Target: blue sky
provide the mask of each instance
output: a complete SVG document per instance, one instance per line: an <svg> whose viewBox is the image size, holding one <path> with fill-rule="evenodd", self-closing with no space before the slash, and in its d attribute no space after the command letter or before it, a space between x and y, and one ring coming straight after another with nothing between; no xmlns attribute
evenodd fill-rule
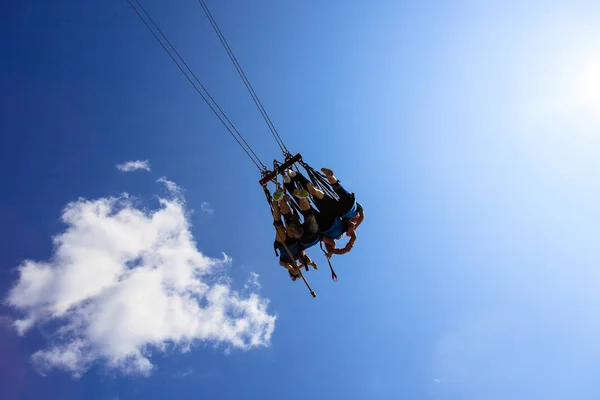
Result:
<svg viewBox="0 0 600 400"><path fill-rule="evenodd" d="M208 4L288 147L315 166L329 166L358 197L367 214L353 252L333 259L340 281L331 283L323 257L312 251L322 270L306 274L319 297L312 299L300 282L291 283L272 252L273 227L252 165L124 2L20 2L8 5L2 15L0 96L0 292L5 300L0 311L0 389L9 399L250 398L470 399L598 399L600 310L598 238L600 91L599 5L589 1L474 2L312 1L301 3L233 0ZM266 307L252 314L259 333L269 331L265 318L274 318L274 330L256 346L236 345L237 335L194 332L192 343L172 339L176 328L156 316L143 314L155 303L151 285L127 276L130 290L113 291L79 307L77 314L45 315L45 301L57 305L85 285L71 275L69 291L59 284L20 298L20 308L6 300L22 282L17 268L27 260L64 267L74 258L84 273L104 266L102 257L58 252L51 239L85 241L85 247L116 255L130 241L144 243L147 232L174 232L204 273L199 281L211 289L227 287L226 310L238 299L247 313L249 295ZM143 3L263 160L271 162L278 150L197 2L148 0ZM88 349L77 355L87 360L78 377L63 367L50 368L33 355L72 344L83 332L60 333L74 321L87 321ZM105 230L117 229L111 240L94 235L103 221L63 223L63 211L70 202L75 216L90 216L79 209L125 194L115 207L134 214ZM143 375L128 361L112 364L101 356L114 355L125 336L154 367ZM114 326L111 312L100 319L98 311L114 297L134 311ZM129 160L149 160L151 171L120 172L115 166ZM35 312L42 316L21 336L10 326ZM171 193L158 180L161 176L179 185L182 193ZM174 207L184 198L186 207L166 209L159 197ZM152 215L167 216L154 225L147 223ZM261 287L249 284L255 272Z"/></svg>

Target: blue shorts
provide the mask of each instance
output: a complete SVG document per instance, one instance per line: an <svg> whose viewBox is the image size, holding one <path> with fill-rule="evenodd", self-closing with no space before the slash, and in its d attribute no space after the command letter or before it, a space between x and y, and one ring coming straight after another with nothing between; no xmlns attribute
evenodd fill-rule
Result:
<svg viewBox="0 0 600 400"><path fill-rule="evenodd" d="M346 230L346 226L343 221L339 218L336 218L333 222L333 224L329 228L324 231L320 232L322 236L329 237L337 240L338 239L342 237Z"/></svg>
<svg viewBox="0 0 600 400"><path fill-rule="evenodd" d="M297 258L300 251L299 244L296 240L292 239L287 239L285 244L294 258L294 260L290 259L289 255L282 243L275 241L274 245L275 249L279 252L279 257L280 261L287 263L294 264Z"/></svg>
<svg viewBox="0 0 600 400"><path fill-rule="evenodd" d="M356 217L361 210L363 209L361 204L355 201L351 209L342 216L341 215L341 219L346 219L350 220Z"/></svg>

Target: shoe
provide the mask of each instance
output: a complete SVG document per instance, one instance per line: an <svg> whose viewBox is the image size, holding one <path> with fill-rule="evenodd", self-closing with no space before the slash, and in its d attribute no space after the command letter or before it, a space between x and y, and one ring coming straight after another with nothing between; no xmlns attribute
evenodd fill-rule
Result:
<svg viewBox="0 0 600 400"><path fill-rule="evenodd" d="M283 177L284 183L289 184L291 182L291 178L288 176L286 175Z"/></svg>
<svg viewBox="0 0 600 400"><path fill-rule="evenodd" d="M301 189L295 189L293 193L295 197L299 198L300 199L305 199L309 197L309 192L305 190Z"/></svg>
<svg viewBox="0 0 600 400"><path fill-rule="evenodd" d="M275 191L273 195L273 200L277 201L277 202L281 201L281 200L284 196L284 191L280 189L276 191Z"/></svg>
<svg viewBox="0 0 600 400"><path fill-rule="evenodd" d="M287 175L291 178L295 178L297 174L296 172L290 169L287 170Z"/></svg>

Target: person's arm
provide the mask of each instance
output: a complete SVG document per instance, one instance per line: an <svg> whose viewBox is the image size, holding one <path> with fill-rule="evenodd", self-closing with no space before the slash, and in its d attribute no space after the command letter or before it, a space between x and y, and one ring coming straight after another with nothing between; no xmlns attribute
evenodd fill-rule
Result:
<svg viewBox="0 0 600 400"><path fill-rule="evenodd" d="M340 255L348 253L353 247L354 243L356 240L357 236L355 231L352 231L350 235L350 239L346 245L343 249L333 249L331 250L331 254L335 254Z"/></svg>
<svg viewBox="0 0 600 400"><path fill-rule="evenodd" d="M330 259L333 254L344 254L344 249L340 249L335 246L335 242L334 241L333 246L326 242L325 241L326 253L326 257Z"/></svg>
<svg viewBox="0 0 600 400"><path fill-rule="evenodd" d="M323 235L321 239L324 244L325 242L326 247L328 246L334 249L336 248L336 244L334 239L330 237L324 236Z"/></svg>
<svg viewBox="0 0 600 400"><path fill-rule="evenodd" d="M354 230L350 236L350 239L344 248L342 253L340 254L344 254L348 252L352 249L357 237L356 233Z"/></svg>
<svg viewBox="0 0 600 400"><path fill-rule="evenodd" d="M346 221L346 223L348 226L346 230L346 235L350 237L354 234L356 227L355 222L354 224L353 220L348 220L350 221Z"/></svg>
<svg viewBox="0 0 600 400"><path fill-rule="evenodd" d="M311 266L315 269L318 269L318 267L316 263L303 251L302 254L306 262L306 264Z"/></svg>
<svg viewBox="0 0 600 400"><path fill-rule="evenodd" d="M284 262L285 261L280 260L279 262L280 266L282 266L290 271L293 275L297 276L299 273L298 274L298 269L293 266L292 264Z"/></svg>
<svg viewBox="0 0 600 400"><path fill-rule="evenodd" d="M332 256L334 249L329 243L324 240L323 241L325 244L325 248L326 250L325 255L328 259Z"/></svg>
<svg viewBox="0 0 600 400"><path fill-rule="evenodd" d="M334 253L336 249L336 245L335 240L329 237L323 237L322 236L321 241L325 244L326 252L325 254L327 258L330 258Z"/></svg>
<svg viewBox="0 0 600 400"><path fill-rule="evenodd" d="M358 211L358 215L351 221L355 224L354 229L358 228L359 225L363 222L364 218L364 211L361 207Z"/></svg>

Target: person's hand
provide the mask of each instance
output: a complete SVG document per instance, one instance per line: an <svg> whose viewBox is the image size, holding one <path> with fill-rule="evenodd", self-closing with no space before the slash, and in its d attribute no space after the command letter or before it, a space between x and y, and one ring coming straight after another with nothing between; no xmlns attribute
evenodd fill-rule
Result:
<svg viewBox="0 0 600 400"><path fill-rule="evenodd" d="M289 271L289 275L292 281L296 281L299 277L300 279L300 274L298 272L294 273L291 271Z"/></svg>
<svg viewBox="0 0 600 400"><path fill-rule="evenodd" d="M327 259L330 259L332 257L333 253L331 251L327 251L325 255Z"/></svg>

